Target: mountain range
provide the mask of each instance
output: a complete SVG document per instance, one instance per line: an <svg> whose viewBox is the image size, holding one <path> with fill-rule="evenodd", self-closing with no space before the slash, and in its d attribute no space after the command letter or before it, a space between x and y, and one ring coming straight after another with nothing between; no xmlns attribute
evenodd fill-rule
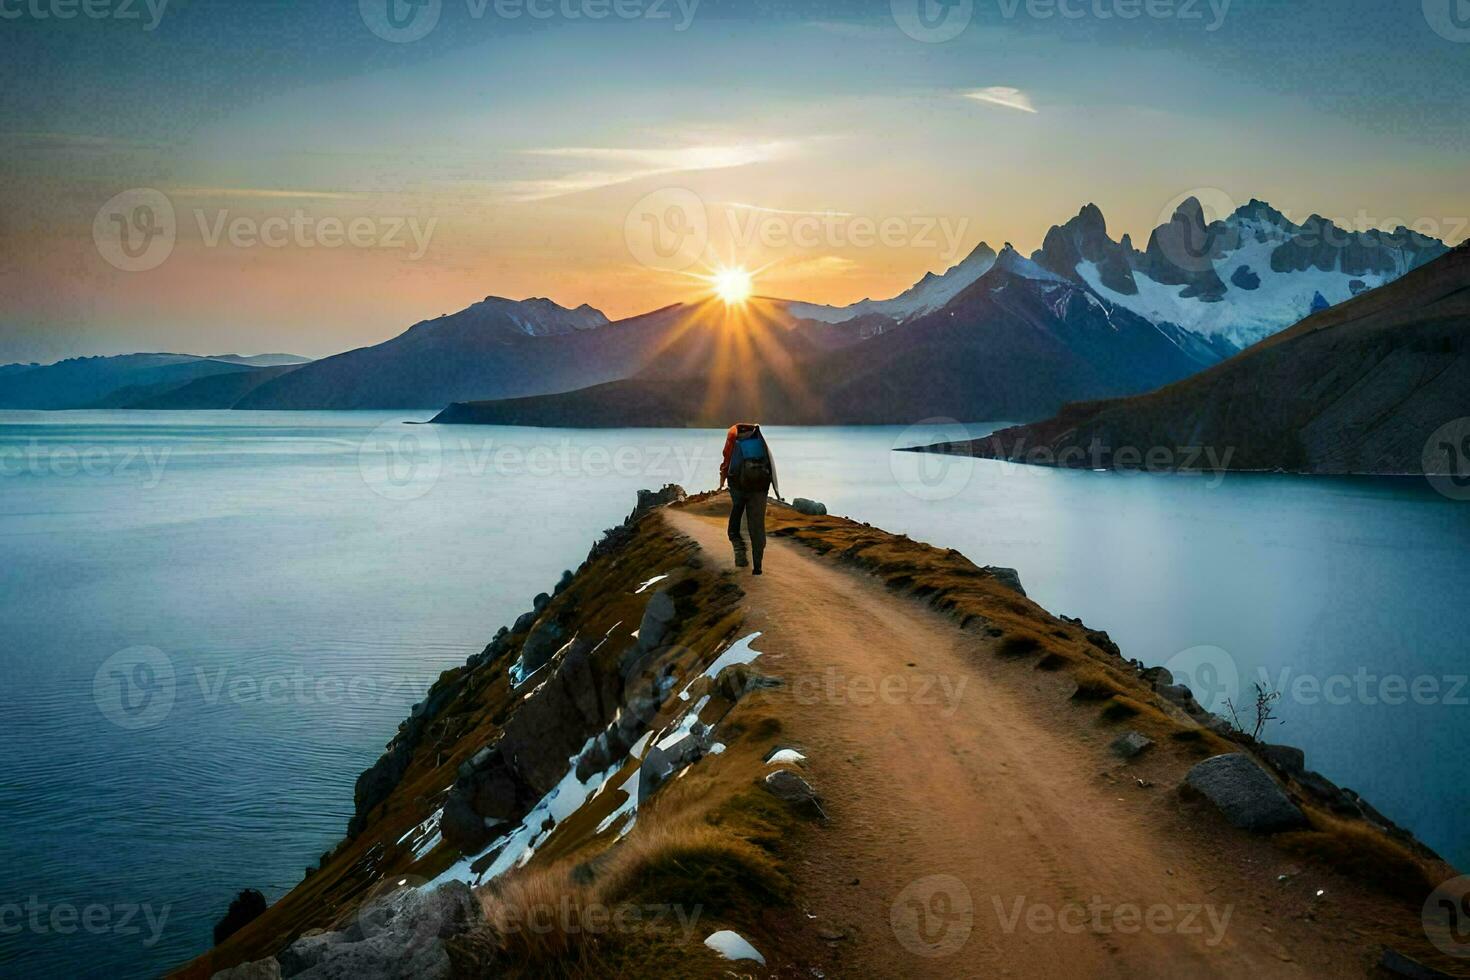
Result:
<svg viewBox="0 0 1470 980"><path fill-rule="evenodd" d="M1027 258L1008 245L998 252L982 241L961 262L887 299L868 299L843 307L767 298L727 311L716 303L679 304L614 322L588 305L568 309L544 297L519 301L491 296L461 311L421 322L385 342L313 361L156 354L76 359L49 366L0 366L0 408L444 409L442 421L516 420L526 424L690 424L720 421L728 412L773 422L878 423L942 416L968 420L1044 418L1067 403L1136 394L1192 375L1307 316L1388 283L1446 252L1444 244L1407 231L1349 232L1316 215L1299 224L1256 200L1213 222L1190 197L1137 250L1128 235L1113 241L1100 208L1090 204L1045 235L1042 247Z"/></svg>
<svg viewBox="0 0 1470 980"><path fill-rule="evenodd" d="M1118 243L1109 237L1101 210L1090 204L1066 224L1052 228L1034 258L1042 266L1075 281L1084 282L1101 297L1157 322L1166 322L1207 335L1224 337L1240 348L1251 345L1316 311L1383 285L1447 252L1447 245L1401 226L1392 231L1349 231L1316 214L1298 225L1263 201L1252 200L1223 219L1208 221L1198 200L1190 196L1179 205L1168 222L1154 229L1144 251L1137 250L1126 233Z"/></svg>
<svg viewBox="0 0 1470 980"><path fill-rule="evenodd" d="M769 372L740 382L708 372L671 381L633 374L585 390L452 405L437 417L440 421L540 425L650 425L717 424L734 415L790 424L900 423L935 417L975 420L1043 418L1069 403L1135 394L1183 379L1308 316L1381 286L1444 254L1447 246L1406 230L1353 232L1315 215L1298 225L1265 203L1254 200L1221 220L1208 221L1199 202L1189 197L1138 251L1127 235L1113 242L1100 209L1089 203L1070 221L1049 230L1041 248L1025 259L1008 244L998 253L983 243L943 275L931 274L898 296L839 307L777 301L811 336L819 323L829 327L822 350L802 363L800 390Z"/></svg>
<svg viewBox="0 0 1470 980"><path fill-rule="evenodd" d="M810 354L791 370L761 369L707 370L697 373L641 370L632 377L574 392L449 406L436 421L562 426L713 425L733 416L787 424L854 424L908 422L934 417L977 419L1043 417L1070 400L1144 390L1190 375L1216 362L1233 349L1166 323L1160 325L1098 298L1089 288L1051 273L1007 246L981 276L940 307L863 341ZM743 312L723 312L731 344L761 351L770 345L759 320ZM762 314L790 305L765 299L749 304Z"/></svg>
<svg viewBox="0 0 1470 980"><path fill-rule="evenodd" d="M1470 304L1470 244L1465 244L1390 284L1309 317L1219 365L1150 394L1068 406L1054 418L1004 430L974 442L927 447L937 451L1070 466L1140 468L1152 448L1165 450L1178 468L1201 469L1208 460L1236 470L1282 470L1329 474L1448 474L1464 479L1470 458ZM1210 454L1174 455L1185 447L1210 447ZM1131 450L1129 462L1119 461L1124 448Z"/></svg>
<svg viewBox="0 0 1470 980"><path fill-rule="evenodd" d="M144 403L212 377L255 378L262 372L288 371L308 362L307 358L286 354L204 356L169 353L141 353L124 355L74 358L47 365L15 364L0 366L0 409L66 409L150 407ZM216 398L208 404L178 406L208 408L223 407Z"/></svg>

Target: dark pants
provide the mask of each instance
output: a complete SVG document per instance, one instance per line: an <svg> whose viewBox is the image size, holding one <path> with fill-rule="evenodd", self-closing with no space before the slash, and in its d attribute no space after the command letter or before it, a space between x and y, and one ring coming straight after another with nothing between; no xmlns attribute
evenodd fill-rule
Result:
<svg viewBox="0 0 1470 980"><path fill-rule="evenodd" d="M746 518L753 561L756 567L761 566L765 543L765 524L766 494L745 494L738 492L732 487L730 491L732 505L728 525L728 536L732 543L737 559L744 557L746 548L741 532L742 515Z"/></svg>

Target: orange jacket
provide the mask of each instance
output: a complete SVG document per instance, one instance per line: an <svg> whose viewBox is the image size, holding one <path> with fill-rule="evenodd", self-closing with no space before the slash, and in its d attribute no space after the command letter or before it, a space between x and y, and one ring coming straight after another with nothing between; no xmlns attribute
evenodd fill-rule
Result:
<svg viewBox="0 0 1470 980"><path fill-rule="evenodd" d="M723 451L720 472L720 481L722 488L729 479L729 469L736 438L754 433L765 442L758 423L737 423L728 429ZM777 480L775 463L768 442L766 448L772 476L772 489L778 500L782 500Z"/></svg>

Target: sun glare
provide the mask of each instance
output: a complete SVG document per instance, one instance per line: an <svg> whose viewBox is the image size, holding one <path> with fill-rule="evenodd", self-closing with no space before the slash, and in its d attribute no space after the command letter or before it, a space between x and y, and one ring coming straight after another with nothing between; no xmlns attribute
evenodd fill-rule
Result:
<svg viewBox="0 0 1470 980"><path fill-rule="evenodd" d="M749 271L739 267L720 270L712 277L716 294L728 305L735 305L743 303L750 297L752 290L752 277Z"/></svg>

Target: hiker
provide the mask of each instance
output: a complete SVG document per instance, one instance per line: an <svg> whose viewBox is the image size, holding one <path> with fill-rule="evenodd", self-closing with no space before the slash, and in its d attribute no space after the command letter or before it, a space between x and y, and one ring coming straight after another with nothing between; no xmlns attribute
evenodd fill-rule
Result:
<svg viewBox="0 0 1470 980"><path fill-rule="evenodd" d="M773 457L758 424L738 423L728 430L720 472L720 490L729 484L732 504L728 525L728 536L733 544L736 567L747 567L746 546L741 534L742 515L746 518L753 561L753 574L762 575L762 560L765 543L765 510L768 490L774 489L777 499L781 500Z"/></svg>

